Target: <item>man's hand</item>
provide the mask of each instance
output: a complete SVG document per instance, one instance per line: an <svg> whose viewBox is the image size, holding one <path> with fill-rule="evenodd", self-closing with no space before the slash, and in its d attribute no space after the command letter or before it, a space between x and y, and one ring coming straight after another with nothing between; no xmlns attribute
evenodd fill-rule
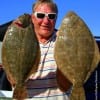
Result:
<svg viewBox="0 0 100 100"><path fill-rule="evenodd" d="M15 20L14 19L13 23L19 26L24 28L28 26L30 24L31 20L31 15L27 14L24 14L20 16Z"/></svg>

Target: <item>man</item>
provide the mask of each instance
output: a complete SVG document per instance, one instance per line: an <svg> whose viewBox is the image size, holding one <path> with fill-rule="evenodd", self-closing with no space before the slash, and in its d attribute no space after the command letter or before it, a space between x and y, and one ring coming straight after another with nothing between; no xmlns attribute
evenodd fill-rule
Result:
<svg viewBox="0 0 100 100"><path fill-rule="evenodd" d="M55 25L58 13L58 9L55 3L51 0L38 0L33 6L32 11L33 9L33 12L31 16L32 20L32 22L34 25L34 29L40 45L41 54L41 58L40 63L38 67L38 69L35 75L31 75L28 81L27 82L27 87L29 98L33 98L37 100L38 99L55 100L67 100L69 99L68 96L70 92L71 91L66 91L64 92L59 89L56 79L56 74L57 66L55 62L54 55L54 46L56 38L56 36Z"/></svg>

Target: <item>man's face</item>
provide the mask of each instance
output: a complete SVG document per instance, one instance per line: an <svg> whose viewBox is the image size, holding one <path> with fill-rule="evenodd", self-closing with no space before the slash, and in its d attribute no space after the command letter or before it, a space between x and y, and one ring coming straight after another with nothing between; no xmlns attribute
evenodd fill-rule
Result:
<svg viewBox="0 0 100 100"><path fill-rule="evenodd" d="M55 16L53 15L54 16L50 15L51 16L53 16L49 18L48 16L47 16L43 17L44 16L42 15L41 14L42 13L48 14L49 12L49 14L53 13L54 15L54 11L50 8L51 7L46 4L41 4L43 5L39 5L35 10L35 12L38 12L34 14L32 14L32 23L33 21L35 31L38 37L49 38L52 33L54 30L56 19L57 18L53 19L51 19ZM40 17L41 17L42 17L44 18L39 18ZM40 13L40 14L40 15L37 14Z"/></svg>

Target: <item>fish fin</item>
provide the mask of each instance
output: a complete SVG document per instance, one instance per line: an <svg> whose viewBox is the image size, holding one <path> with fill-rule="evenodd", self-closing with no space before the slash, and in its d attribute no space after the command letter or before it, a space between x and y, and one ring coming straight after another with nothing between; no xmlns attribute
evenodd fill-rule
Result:
<svg viewBox="0 0 100 100"><path fill-rule="evenodd" d="M27 91L25 86L17 86L16 84L16 86L13 93L13 99L18 100L25 100L23 99L27 98L28 94L27 96Z"/></svg>
<svg viewBox="0 0 100 100"><path fill-rule="evenodd" d="M99 50L98 46L95 40L94 41L94 46L95 46L94 50L95 48L94 52L94 56L92 64L90 70L87 75L86 79L85 79L84 83L88 80L91 75L92 72L93 74L93 72L97 67L100 61Z"/></svg>
<svg viewBox="0 0 100 100"><path fill-rule="evenodd" d="M83 86L79 87L73 87L72 92L70 96L70 100L86 100L85 92Z"/></svg>

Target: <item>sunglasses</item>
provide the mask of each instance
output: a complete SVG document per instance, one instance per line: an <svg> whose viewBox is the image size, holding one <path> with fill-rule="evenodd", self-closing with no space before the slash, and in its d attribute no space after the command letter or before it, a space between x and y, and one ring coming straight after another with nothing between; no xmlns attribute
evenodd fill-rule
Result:
<svg viewBox="0 0 100 100"><path fill-rule="evenodd" d="M37 18L44 19L42 18L47 17L52 20L56 19L56 15L57 17L56 13L48 13L38 12L34 12L34 14Z"/></svg>

